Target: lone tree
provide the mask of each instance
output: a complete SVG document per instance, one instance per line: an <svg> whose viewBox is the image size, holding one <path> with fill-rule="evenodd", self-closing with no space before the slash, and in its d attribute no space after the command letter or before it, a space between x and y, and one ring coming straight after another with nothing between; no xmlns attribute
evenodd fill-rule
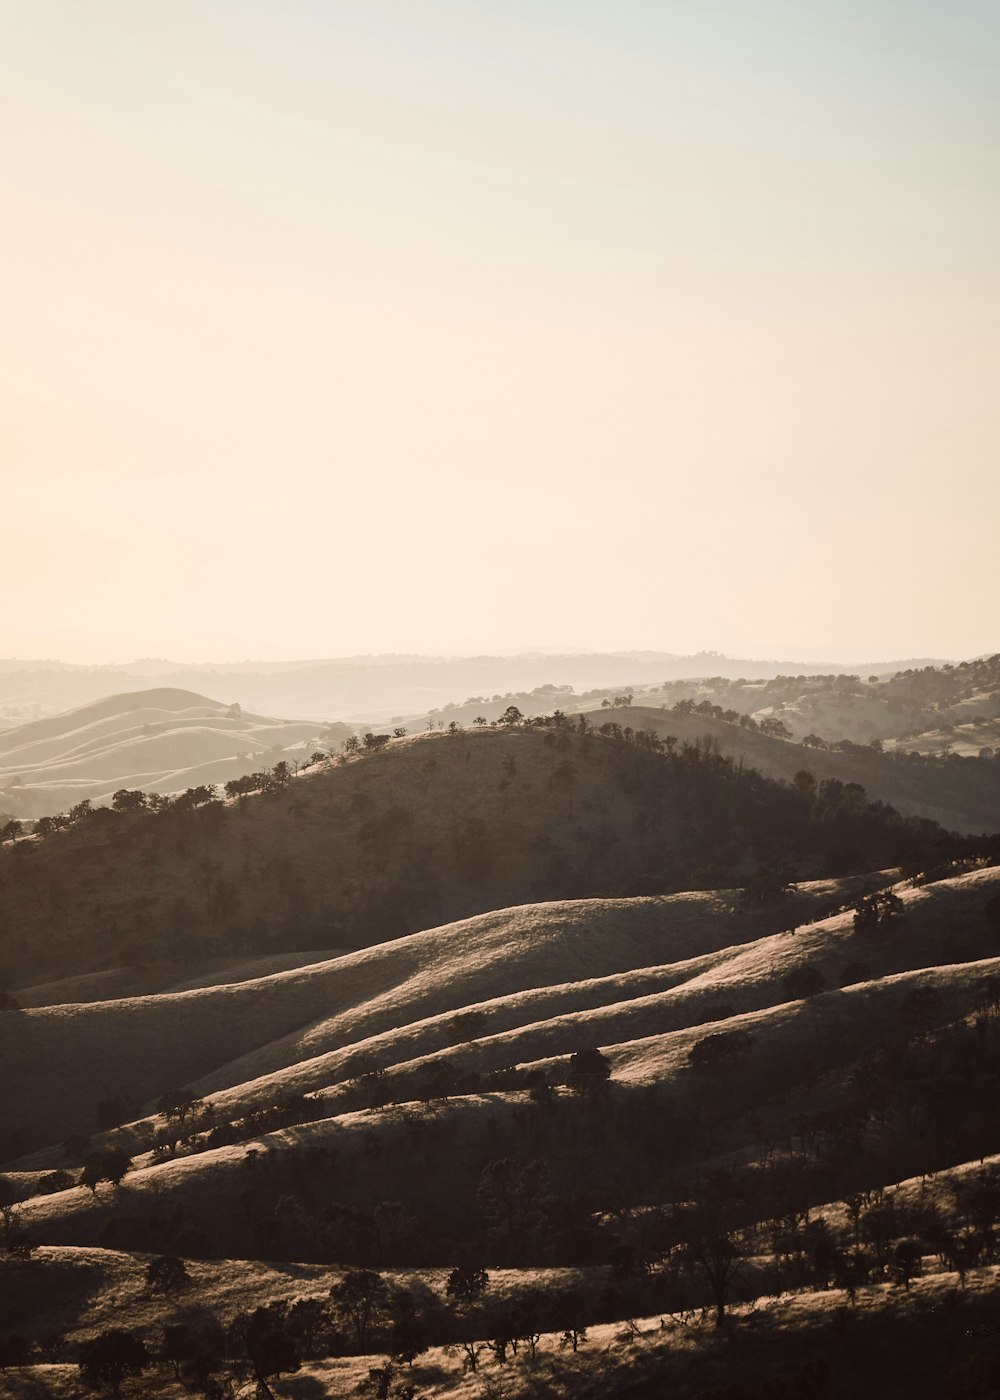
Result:
<svg viewBox="0 0 1000 1400"><path fill-rule="evenodd" d="M131 1166L132 1162L128 1154L121 1148L111 1148L89 1154L84 1162L79 1184L88 1187L95 1196L99 1182L106 1181L118 1188Z"/></svg>
<svg viewBox="0 0 1000 1400"><path fill-rule="evenodd" d="M146 1270L146 1286L151 1293L161 1292L169 1296L182 1290L192 1282L185 1264L180 1257L169 1255L158 1255L151 1260Z"/></svg>
<svg viewBox="0 0 1000 1400"><path fill-rule="evenodd" d="M574 1091L582 1095L591 1095L601 1091L607 1084L612 1072L611 1061L596 1047L589 1047L573 1054L570 1059L569 1082Z"/></svg>
<svg viewBox="0 0 1000 1400"><path fill-rule="evenodd" d="M120 1394L122 1383L127 1377L139 1375L149 1364L149 1357L145 1346L141 1339L122 1329L113 1328L80 1345L78 1361L81 1378L91 1388L109 1390L112 1395Z"/></svg>
<svg viewBox="0 0 1000 1400"><path fill-rule="evenodd" d="M691 1068L697 1071L709 1072L725 1068L733 1064L753 1043L753 1036L747 1031L739 1029L714 1033L696 1042L689 1051L688 1062Z"/></svg>

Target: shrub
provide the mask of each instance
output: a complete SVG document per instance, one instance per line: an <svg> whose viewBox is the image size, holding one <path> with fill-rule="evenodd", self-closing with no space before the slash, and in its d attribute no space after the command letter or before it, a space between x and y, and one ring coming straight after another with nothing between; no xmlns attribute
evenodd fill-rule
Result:
<svg viewBox="0 0 1000 1400"><path fill-rule="evenodd" d="M713 1071L729 1066L752 1045L754 1039L750 1032L740 1029L735 1029L711 1034L695 1043L689 1052L688 1061L691 1068L697 1071Z"/></svg>

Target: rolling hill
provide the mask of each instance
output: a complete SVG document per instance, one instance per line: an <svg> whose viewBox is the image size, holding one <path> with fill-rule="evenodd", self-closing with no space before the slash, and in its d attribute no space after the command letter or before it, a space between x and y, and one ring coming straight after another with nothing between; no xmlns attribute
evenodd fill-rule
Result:
<svg viewBox="0 0 1000 1400"><path fill-rule="evenodd" d="M0 968L17 987L116 967L254 953L279 953L319 947L356 947L512 904L598 895L660 893L737 883L763 861L788 859L801 879L843 875L904 862L921 864L972 850L972 846L925 822L904 819L841 784L799 788L781 785L700 744L671 748L652 733L639 740L564 724L412 735L385 743L370 753L326 762L263 794L185 810L90 813L64 831L0 847Z"/></svg>
<svg viewBox="0 0 1000 1400"><path fill-rule="evenodd" d="M679 1395L704 1400L881 1397L890 1363L911 1396L988 1395L965 1384L990 1368L1000 1221L1000 872L993 840L970 840L864 799L843 766L850 754L817 752L813 779L798 779L803 747L710 718L624 705L579 719L382 739L234 800L87 814L44 839L23 836L0 849L0 947L23 1007L0 1012L0 1112L8 1319L0 1330L0 1389L77 1399L77 1344L118 1327L144 1339L154 1361L139 1382L149 1396L176 1396L230 1379L287 1400L350 1393L475 1397ZM181 1257L176 1289L154 1285L155 1269ZM363 1327L348 1299L370 1298ZM930 804L930 784L899 797Z"/></svg>
<svg viewBox="0 0 1000 1400"><path fill-rule="evenodd" d="M1000 828L1000 764L992 760L940 763L914 761L899 753L884 753L866 746L851 746L841 750L822 749L771 736L715 717L632 705L589 714L592 723L610 722L646 729L690 743L707 741L726 756L779 781L792 782L797 772L807 770L819 781L830 780L861 785L870 797L889 804L905 815L926 818L959 832L991 832Z"/></svg>
<svg viewBox="0 0 1000 1400"><path fill-rule="evenodd" d="M196 693L174 688L159 688L109 696L79 709L18 725L0 732L0 810L24 819L53 814L84 800L102 804L121 787L168 793L205 783L220 784L282 757L305 760L319 743L319 728L314 722L287 722L244 713L239 705L225 706ZM325 741L345 739L352 730L343 725Z"/></svg>

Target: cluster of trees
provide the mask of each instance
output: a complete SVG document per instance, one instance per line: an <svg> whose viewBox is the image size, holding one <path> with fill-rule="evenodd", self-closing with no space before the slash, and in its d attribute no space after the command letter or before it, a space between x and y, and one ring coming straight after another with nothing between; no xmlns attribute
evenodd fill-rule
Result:
<svg viewBox="0 0 1000 1400"><path fill-rule="evenodd" d="M481 1093L524 1091L533 1102L548 1102L555 1087L566 1085L578 1095L591 1096L600 1094L611 1078L612 1063L597 1047L587 1047L571 1055L546 1072L536 1068L526 1069L513 1065L480 1070L462 1065L460 1054L450 1059L438 1059L410 1073L394 1073L365 1062L341 1090L341 1103L348 1109L370 1109L414 1101L428 1102Z"/></svg>
<svg viewBox="0 0 1000 1400"><path fill-rule="evenodd" d="M298 1371L303 1362L335 1355L385 1353L385 1361L370 1370L368 1393L411 1400L416 1390L407 1379L408 1369L435 1339L457 1353L464 1370L476 1372L487 1352L501 1365L522 1350L533 1356L544 1330L562 1331L561 1345L576 1350L586 1343L586 1300L574 1290L521 1290L513 1296L491 1298L490 1276L480 1265L462 1264L451 1271L440 1295L414 1292L369 1269L350 1269L324 1294L277 1301L236 1313L227 1323L205 1308L194 1308L150 1333L112 1327L70 1348L60 1338L47 1339L38 1358L75 1356L83 1384L116 1397L132 1381L155 1369L166 1371L187 1390L207 1396L232 1393L250 1384L260 1396L273 1397L273 1382ZM183 1260L171 1255L152 1259L147 1269L147 1289L174 1296L196 1287ZM22 1336L0 1336L0 1370L31 1363L40 1348Z"/></svg>

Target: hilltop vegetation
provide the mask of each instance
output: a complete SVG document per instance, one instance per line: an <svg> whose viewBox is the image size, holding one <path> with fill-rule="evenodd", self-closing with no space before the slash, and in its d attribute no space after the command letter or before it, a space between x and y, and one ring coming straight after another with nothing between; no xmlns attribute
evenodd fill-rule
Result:
<svg viewBox="0 0 1000 1400"><path fill-rule="evenodd" d="M650 731L595 732L586 722L556 717L551 723L373 740L371 751L325 761L293 779L284 768L264 793L222 803L207 789L193 789L183 801L151 809L142 795L118 797L122 811L92 810L47 837L8 841L0 850L0 966L17 986L116 966L210 956L366 945L452 919L528 901L732 886L763 864L783 862L792 878L850 874L891 865L917 866L990 848L949 835L929 821L907 819L836 779L778 784L704 744L677 744Z"/></svg>
<svg viewBox="0 0 1000 1400"><path fill-rule="evenodd" d="M530 717L547 712L557 703L567 713L587 712L626 698L644 708L712 707L762 723L777 719L791 738L802 739L814 733L829 744L845 740L865 746L874 740L905 743L906 749L934 752L923 740L924 731L939 729L942 724L959 728L979 723L988 724L1000 717L1000 654L956 664L925 665L894 671L883 666L873 671L822 673L764 673L758 668L709 675L703 666L718 658L704 656L701 670L692 668L685 678L574 691L570 685L543 684L530 691L478 695L399 721L412 725L470 723L477 713L494 720L512 703Z"/></svg>

